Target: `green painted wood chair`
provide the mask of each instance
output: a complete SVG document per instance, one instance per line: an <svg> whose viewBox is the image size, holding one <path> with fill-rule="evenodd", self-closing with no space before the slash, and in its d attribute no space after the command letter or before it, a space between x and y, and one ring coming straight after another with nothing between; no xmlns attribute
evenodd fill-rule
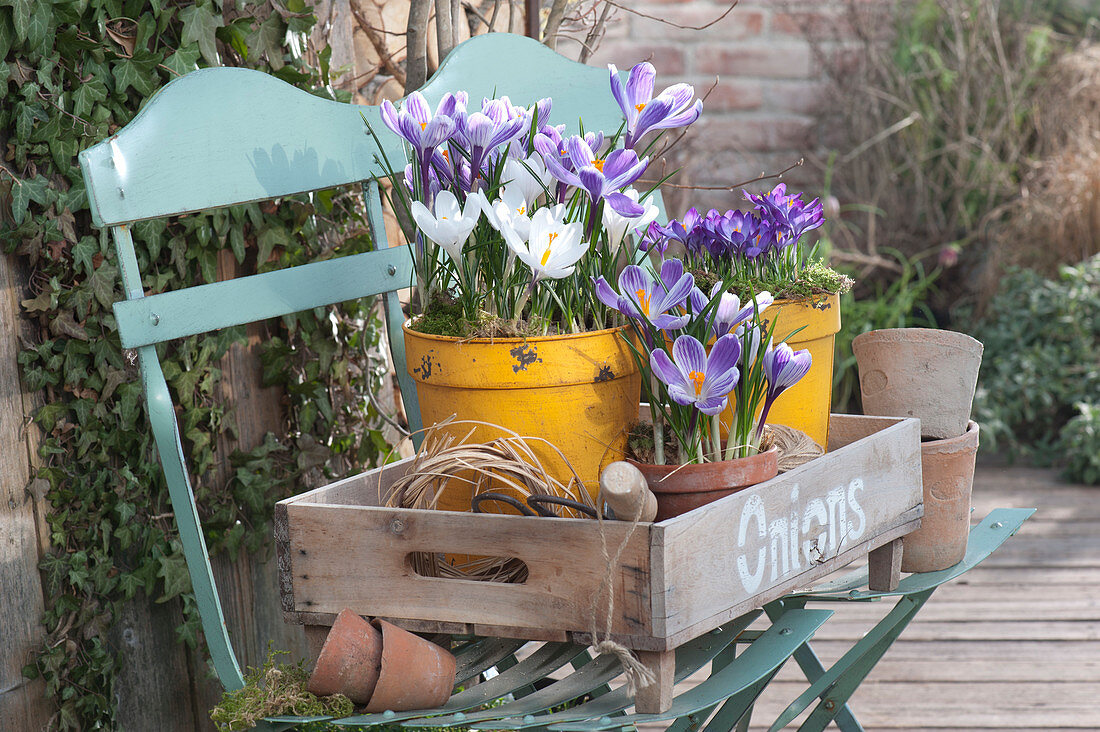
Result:
<svg viewBox="0 0 1100 732"><path fill-rule="evenodd" d="M200 611L204 634L218 677L227 690L242 687L243 680L213 578L172 401L155 349L159 343L359 298L382 296L389 341L411 429L420 428L415 388L405 373L398 290L411 282L411 262L407 247L389 248L382 220L376 153L402 159L400 144L381 126L377 109L322 100L257 71L220 68L196 71L168 84L124 130L80 154L95 224L112 230L126 298L114 306L123 347L137 351L149 416ZM500 675L455 694L442 708L405 714L361 715L336 722L341 725L362 726L383 723L476 725L484 729L546 728L563 729L630 728L634 723L668 721L674 730L697 729L714 712L706 730L731 730L776 672L793 653L814 683L808 691L815 699L833 674L848 678L854 671L824 672L806 643L832 612L808 608L796 597L768 607L772 625L762 632L745 630L761 611L743 616L677 650L675 676L680 680L710 663L710 679L678 696L665 714L624 715L634 702L622 689L610 689L621 668L612 657L591 658L583 647L551 642L518 661L515 654L523 642L495 639L470 639L457 644L460 686L495 666ZM147 296L131 236L133 222L300 194L358 182L363 185L376 251ZM447 91L466 89L472 98L508 94L517 104L553 96L553 119L574 129L580 117L590 129L618 129L619 112L607 90L606 71L572 63L527 38L502 34L479 37L457 47L422 91L433 103ZM293 717L268 719L268 729L287 729L309 719ZM381 133L383 152L365 132L364 117ZM574 672L557 681L546 680L551 672L571 666ZM583 695L588 703L547 713Z"/></svg>

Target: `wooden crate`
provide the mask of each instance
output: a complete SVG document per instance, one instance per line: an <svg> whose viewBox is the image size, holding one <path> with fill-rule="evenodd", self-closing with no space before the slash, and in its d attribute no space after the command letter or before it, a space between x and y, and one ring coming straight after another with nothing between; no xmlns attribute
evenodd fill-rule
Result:
<svg viewBox="0 0 1100 732"><path fill-rule="evenodd" d="M288 622L328 626L345 606L363 615L387 617L412 630L591 643L591 631L605 632L608 593L601 590L611 573L614 598L611 637L630 648L648 651L669 650L749 610L807 584L917 528L923 511L918 420L832 415L828 454L774 479L661 523L603 522L604 543L599 522L586 519L557 519L378 507L379 497L411 464L404 460L277 503L275 529L284 615ZM522 584L431 578L415 574L407 557L415 551L518 557L529 566L529 578ZM609 569L603 547L611 554L625 541L620 563Z"/></svg>

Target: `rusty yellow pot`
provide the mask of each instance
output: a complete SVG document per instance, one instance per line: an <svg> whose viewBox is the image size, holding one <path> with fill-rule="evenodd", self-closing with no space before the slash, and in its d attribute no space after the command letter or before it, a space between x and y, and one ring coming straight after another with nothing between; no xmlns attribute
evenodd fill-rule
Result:
<svg viewBox="0 0 1100 732"><path fill-rule="evenodd" d="M767 321L776 320L774 337L777 342L784 339L795 350L808 349L812 359L810 371L796 384L781 395L772 407L768 417L768 423L786 425L803 431L823 448L827 446L833 379L834 341L841 324L839 294L829 294L794 300L778 300L764 312ZM722 415L722 421L727 430L732 418L732 403Z"/></svg>
<svg viewBox="0 0 1100 732"><path fill-rule="evenodd" d="M455 415L457 419L476 420L502 426L523 436L546 439L564 454L594 498L601 468L624 457L629 426L638 414L640 379L631 350L618 328L573 335L521 338L465 339L425 334L408 329L404 328L407 369L416 382L421 414L426 427ZM552 449L534 440L529 445L549 472L568 486L570 473ZM450 510L470 510L470 493L453 487L453 480L440 500L439 508ZM484 441L501 435L499 431L480 428L474 439ZM462 438L472 427L464 424L451 430Z"/></svg>

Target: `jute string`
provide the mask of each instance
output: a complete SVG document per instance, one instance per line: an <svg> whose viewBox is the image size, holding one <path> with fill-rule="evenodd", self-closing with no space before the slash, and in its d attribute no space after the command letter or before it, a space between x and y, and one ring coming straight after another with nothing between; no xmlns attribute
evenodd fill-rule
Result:
<svg viewBox="0 0 1100 732"><path fill-rule="evenodd" d="M614 617L615 597L614 586L615 571L630 540L638 527L639 521L636 515L612 557L609 552L602 501L597 501L597 515L602 555L607 568L607 572L595 597L592 605L590 634L595 644L592 648L597 655L608 653L618 658L623 669L628 693L632 696L639 690L653 685L656 680L655 674L641 662L630 649L611 639L611 630ZM597 615L600 599L606 588L608 598L603 633L598 632Z"/></svg>
<svg viewBox="0 0 1100 732"><path fill-rule="evenodd" d="M778 465L780 473L789 471L813 459L825 454L825 450L805 433L789 426L773 424L769 424L768 428L778 449Z"/></svg>

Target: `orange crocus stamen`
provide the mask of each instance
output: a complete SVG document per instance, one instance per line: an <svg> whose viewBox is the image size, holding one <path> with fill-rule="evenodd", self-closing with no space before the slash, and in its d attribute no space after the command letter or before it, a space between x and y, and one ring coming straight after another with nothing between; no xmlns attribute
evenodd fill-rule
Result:
<svg viewBox="0 0 1100 732"><path fill-rule="evenodd" d="M541 265L545 268L551 253L551 248L555 239L560 235L557 233L552 232L548 234L548 240L547 247L541 259Z"/></svg>
<svg viewBox="0 0 1100 732"><path fill-rule="evenodd" d="M635 105L636 112L640 112L645 108L646 104L647 103L640 103Z"/></svg>
<svg viewBox="0 0 1100 732"><path fill-rule="evenodd" d="M596 159L592 161L594 167L601 172L603 171L604 163L604 159Z"/></svg>
<svg viewBox="0 0 1100 732"><path fill-rule="evenodd" d="M427 123L420 123L420 125L422 129L422 131L426 129Z"/></svg>
<svg viewBox="0 0 1100 732"><path fill-rule="evenodd" d="M705 374L702 372L692 370L689 374L689 380L693 383L696 396L700 395L705 378Z"/></svg>
<svg viewBox="0 0 1100 732"><path fill-rule="evenodd" d="M650 304L648 294L645 289L636 289L636 295L638 296L640 308L643 313L648 313Z"/></svg>
<svg viewBox="0 0 1100 732"><path fill-rule="evenodd" d="M522 215L526 214L525 213L526 207L522 204L517 210L516 208L517 214ZM556 234L552 234L551 236L556 236Z"/></svg>

